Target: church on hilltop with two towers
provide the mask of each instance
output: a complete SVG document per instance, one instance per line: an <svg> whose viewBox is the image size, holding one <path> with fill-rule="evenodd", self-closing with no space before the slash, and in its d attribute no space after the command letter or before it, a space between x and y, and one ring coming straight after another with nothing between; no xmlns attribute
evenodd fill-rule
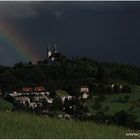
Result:
<svg viewBox="0 0 140 140"><path fill-rule="evenodd" d="M50 44L48 44L47 53L47 59L48 63L52 63L57 62L57 60L60 55L60 53L58 52L56 48L56 44L55 43L54 47L51 48Z"/></svg>

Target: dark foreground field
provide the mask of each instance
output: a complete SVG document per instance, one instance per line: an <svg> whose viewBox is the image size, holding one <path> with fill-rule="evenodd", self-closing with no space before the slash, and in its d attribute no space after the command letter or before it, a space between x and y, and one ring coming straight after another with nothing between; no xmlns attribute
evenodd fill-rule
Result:
<svg viewBox="0 0 140 140"><path fill-rule="evenodd" d="M13 106L11 104L0 97L0 138L6 138L8 139L13 138L17 139L19 138L26 139L30 138L34 139L38 138L39 139L44 138L48 139L57 138L61 139L62 138L72 139L73 138L77 139L82 138L86 139L90 138L94 139L95 138L107 138L105 139L112 138L140 138L139 136L126 136L126 133L135 133L140 134L140 131L132 130L121 127L110 125L112 126L110 126L99 124L94 123L93 121L89 122L72 121L56 119L57 118L46 118L38 116L37 115L18 112L10 112ZM111 108L108 110L108 114L114 114L116 110L117 111L124 109L127 111L128 107L129 109L132 104L135 108L131 112L137 115L139 121L139 107L137 107L134 103L138 98L139 100L140 87L135 87L132 93L124 94L120 93L120 94L107 95L105 102L103 103L103 107L107 105ZM130 97L129 101L125 103L114 102L110 102L114 99L119 98L125 98L123 97L127 95L131 96Z"/></svg>
<svg viewBox="0 0 140 140"><path fill-rule="evenodd" d="M135 132L133 131L128 129L123 128L114 126L109 126L98 124L93 123L95 122L85 122L75 121L61 120L53 118L47 118L41 117L31 114L11 112L0 112L0 138L4 138L9 139L16 138L16 139L20 138L24 139L31 138L35 139L36 138L40 138L38 139L45 138L60 138L58 139L65 138L77 138L75 139L84 138L84 139L91 138L139 138L137 137L131 137L125 136L125 134L131 132ZM138 133L138 131L134 131L136 132Z"/></svg>

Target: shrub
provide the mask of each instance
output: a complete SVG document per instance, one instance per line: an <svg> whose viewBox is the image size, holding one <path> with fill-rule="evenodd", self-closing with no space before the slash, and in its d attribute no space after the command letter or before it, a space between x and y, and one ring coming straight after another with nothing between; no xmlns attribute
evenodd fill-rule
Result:
<svg viewBox="0 0 140 140"><path fill-rule="evenodd" d="M55 97L53 100L53 107L52 105L53 110L58 110L62 109L63 103L62 104L62 99L58 97Z"/></svg>
<svg viewBox="0 0 140 140"><path fill-rule="evenodd" d="M124 85L122 89L122 92L125 93L131 93L131 87L128 85Z"/></svg>
<svg viewBox="0 0 140 140"><path fill-rule="evenodd" d="M132 126L135 122L136 118L137 117L132 114L128 114L126 111L122 110L123 111L120 111L116 113L115 114L113 117L114 123L120 126L123 126L132 127Z"/></svg>
<svg viewBox="0 0 140 140"><path fill-rule="evenodd" d="M97 112L94 116L95 117L93 117L95 121L100 122L105 122L106 118L105 114L104 113L100 111L101 112Z"/></svg>
<svg viewBox="0 0 140 140"><path fill-rule="evenodd" d="M121 91L120 90L120 86L119 85L115 85L114 88L114 92L116 93L120 93Z"/></svg>
<svg viewBox="0 0 140 140"><path fill-rule="evenodd" d="M101 107L101 98L95 98L94 103L92 107L94 110L98 110L101 109L102 105Z"/></svg>
<svg viewBox="0 0 140 140"><path fill-rule="evenodd" d="M111 108L109 106L105 106L105 110L107 111Z"/></svg>
<svg viewBox="0 0 140 140"><path fill-rule="evenodd" d="M126 103L127 101L128 103L128 101L130 98L130 96L125 96L124 98Z"/></svg>

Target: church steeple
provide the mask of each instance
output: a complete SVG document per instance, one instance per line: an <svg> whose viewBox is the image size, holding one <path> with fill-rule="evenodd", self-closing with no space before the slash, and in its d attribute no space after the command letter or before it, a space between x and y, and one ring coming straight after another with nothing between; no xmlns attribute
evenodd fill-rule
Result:
<svg viewBox="0 0 140 140"><path fill-rule="evenodd" d="M59 58L59 53L56 48L56 44L54 44L54 48L53 46L52 50L50 44L48 44L47 51L47 59L49 63L53 63L57 62L58 56Z"/></svg>
<svg viewBox="0 0 140 140"><path fill-rule="evenodd" d="M52 53L50 49L50 44L48 44L47 53L47 55L48 59L52 54Z"/></svg>
<svg viewBox="0 0 140 140"><path fill-rule="evenodd" d="M54 50L54 53L57 53L56 47L56 43L55 42L54 48L53 52Z"/></svg>

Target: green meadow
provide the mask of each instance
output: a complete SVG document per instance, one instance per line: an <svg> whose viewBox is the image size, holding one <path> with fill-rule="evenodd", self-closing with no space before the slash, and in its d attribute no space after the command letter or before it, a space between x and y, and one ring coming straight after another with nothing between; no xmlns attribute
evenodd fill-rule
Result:
<svg viewBox="0 0 140 140"><path fill-rule="evenodd" d="M134 132L134 131L120 127L114 126L110 126L99 124L97 124L93 122L86 122L74 121L62 120L54 118L46 118L32 114L23 113L17 112L11 113L13 112L1 112L0 115L0 138L7 139L14 139L12 138L19 139L41 139L46 138L50 139L57 138L62 139L60 138L66 139L64 138L70 139L68 138L73 139L73 138L77 139L81 138L85 139L92 138L130 138L127 136L125 136L125 134L130 132ZM139 138L137 137L129 137L132 138ZM138 132L139 131L135 131L135 133Z"/></svg>
<svg viewBox="0 0 140 140"><path fill-rule="evenodd" d="M0 111L10 111L13 107L13 105L5 100L0 96Z"/></svg>
<svg viewBox="0 0 140 140"><path fill-rule="evenodd" d="M58 139L56 138L63 139L74 139L72 138L79 139L90 139L103 138L107 139L112 138L120 139L123 138L140 138L137 136L126 136L126 133L140 133L140 131L132 130L125 128L112 125L110 125L110 126L97 123L93 121L81 121L71 120L73 121L65 120L60 120L62 119L44 117L33 114L21 112L10 112L8 111L12 109L12 104L11 104L0 97L0 138L3 139L45 139L54 139L52 138ZM138 117L138 120L140 120L140 107L135 104L136 100L140 98L140 87L134 87L132 93L123 93L108 95L105 96L106 98L104 102L102 102L102 106L101 110L107 106L110 108L106 111L103 113L112 114L121 110L126 110L126 111L131 108L132 105L134 109L130 111L133 113ZM117 101L119 97L123 100L125 96L129 96L129 100L125 103L121 103ZM94 100L90 100L87 104L88 104L92 112L96 111L91 109L91 108L93 101Z"/></svg>
<svg viewBox="0 0 140 140"><path fill-rule="evenodd" d="M124 110L130 113L135 115L136 116L138 121L140 121L140 105L137 100L140 99L140 88L139 86L136 86L132 87L132 92L130 93L123 93L113 94L105 95L105 102L104 100L101 104L102 106L100 110L96 110L92 109L93 104L94 100L94 99L89 100L87 103L87 105L92 113L96 112L97 111L101 111L105 113L105 114L109 114L112 115L119 111ZM129 98L127 102L125 102L125 96L129 96ZM108 110L104 110L106 106L110 108ZM124 101L124 102L120 102L119 100L120 100Z"/></svg>

